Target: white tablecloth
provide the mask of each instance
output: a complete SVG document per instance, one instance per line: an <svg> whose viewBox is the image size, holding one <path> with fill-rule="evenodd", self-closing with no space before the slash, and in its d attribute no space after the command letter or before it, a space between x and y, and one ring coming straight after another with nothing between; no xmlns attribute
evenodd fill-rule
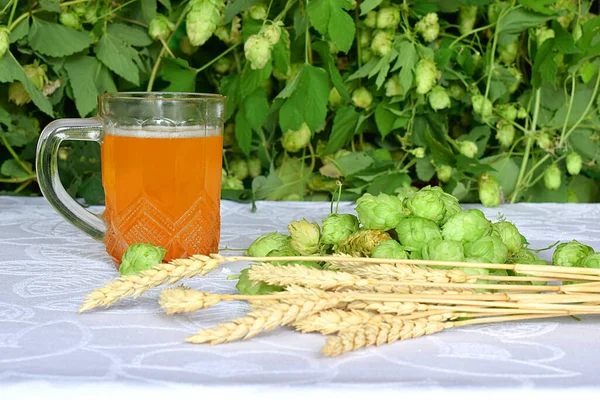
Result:
<svg viewBox="0 0 600 400"><path fill-rule="evenodd" d="M471 390L513 388L539 389L570 388L600 389L600 318L584 317L581 322L570 318L466 327L386 346L358 351L331 359L319 354L325 338L317 334L302 335L283 327L250 340L217 346L185 344L182 340L200 328L208 327L244 314L245 305L230 301L192 315L166 316L157 305L158 288L137 299L124 301L107 310L77 314L76 310L87 293L115 277L116 272L102 245L79 232L56 214L42 198L0 197L0 398L25 398L54 392L66 398L88 398L126 393L136 387L153 394L177 389L208 396L218 387L233 396L265 398L266 393L285 392L305 395L334 389L348 392L429 389ZM535 248L545 247L557 240L576 239L600 250L600 205L517 204L484 211L489 218L496 219L499 213L514 222ZM284 232L289 221L305 217L316 222L328 214L329 203L259 202L257 213L251 213L249 204L222 203L222 247L245 248L260 234L276 230ZM235 291L234 283L226 278L246 265L229 264L207 276L185 282L189 286L202 290L226 293ZM351 204L343 204L339 212L351 212ZM552 253L544 252L542 257L548 260Z"/></svg>

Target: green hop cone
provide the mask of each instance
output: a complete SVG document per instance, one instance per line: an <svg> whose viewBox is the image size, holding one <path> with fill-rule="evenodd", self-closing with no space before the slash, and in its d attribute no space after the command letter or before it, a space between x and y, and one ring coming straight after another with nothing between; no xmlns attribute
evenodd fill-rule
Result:
<svg viewBox="0 0 600 400"><path fill-rule="evenodd" d="M490 4L488 7L487 13L488 17L489 24L493 24L497 22L499 17L510 5L510 3L506 1L501 1Z"/></svg>
<svg viewBox="0 0 600 400"><path fill-rule="evenodd" d="M180 41L179 46L179 48L182 52L183 53L187 55L191 55L195 53L198 49L198 47L194 46L192 46L190 42L189 37L185 36L183 36Z"/></svg>
<svg viewBox="0 0 600 400"><path fill-rule="evenodd" d="M396 74L387 80L384 86L385 88L385 94L387 97L391 97L400 96L403 94L403 91L399 81L399 76Z"/></svg>
<svg viewBox="0 0 600 400"><path fill-rule="evenodd" d="M379 30L375 32L375 33L371 42L371 51L375 54L383 57L390 53L392 49L392 45L394 38L393 34L385 30Z"/></svg>
<svg viewBox="0 0 600 400"><path fill-rule="evenodd" d="M85 14L84 15L84 22L92 24L96 22L98 18L97 15L97 7L94 5L87 7Z"/></svg>
<svg viewBox="0 0 600 400"><path fill-rule="evenodd" d="M240 180L242 180L248 177L249 173L248 165L246 161L240 158L237 158L232 160L229 164L229 171L231 175Z"/></svg>
<svg viewBox="0 0 600 400"><path fill-rule="evenodd" d="M262 174L262 166L261 162L258 158L254 157L250 158L247 162L248 170L248 174L251 178L255 178L260 175Z"/></svg>
<svg viewBox="0 0 600 400"><path fill-rule="evenodd" d="M562 243L557 246L552 257L552 264L556 266L561 266L574 267L579 266L582 259L594 253L594 249L575 240L570 241L572 242Z"/></svg>
<svg viewBox="0 0 600 400"><path fill-rule="evenodd" d="M512 144L514 140L515 133L515 129L513 125L507 122L501 120L497 125L497 132L495 137L503 148L509 148Z"/></svg>
<svg viewBox="0 0 600 400"><path fill-rule="evenodd" d="M600 268L600 253L594 253L580 259L579 264L580 267L589 268Z"/></svg>
<svg viewBox="0 0 600 400"><path fill-rule="evenodd" d="M397 28L400 21L400 10L395 7L384 7L379 10L377 14L376 25L377 29L386 29L390 28L393 29Z"/></svg>
<svg viewBox="0 0 600 400"><path fill-rule="evenodd" d="M441 225L445 224L451 217L458 213L462 210L460 205L458 199L454 196L445 192L438 186L434 186L432 187L428 186L420 190L429 190L437 194L437 195L444 204L445 211L445 215L443 219L440 224Z"/></svg>
<svg viewBox="0 0 600 400"><path fill-rule="evenodd" d="M538 47L540 47L546 40L551 39L555 37L555 31L552 29L545 27L547 26L544 26L537 28L535 32L536 40Z"/></svg>
<svg viewBox="0 0 600 400"><path fill-rule="evenodd" d="M123 255L119 269L120 275L134 275L153 266L162 262L168 250L160 246L153 246L152 244L138 243L129 246Z"/></svg>
<svg viewBox="0 0 600 400"><path fill-rule="evenodd" d="M248 273L251 268L246 268L241 271L236 287L239 293L245 295L262 295L276 292L280 292L284 290L284 287L274 285L270 285L262 281L254 281L249 278Z"/></svg>
<svg viewBox="0 0 600 400"><path fill-rule="evenodd" d="M498 235L498 236L505 245L510 253L517 253L522 247L522 240L521 235L515 225L510 222L506 221L501 221L493 224L493 232Z"/></svg>
<svg viewBox="0 0 600 400"><path fill-rule="evenodd" d="M365 87L361 86L355 90L352 94L352 101L355 106L361 108L365 109L369 107L373 101L373 97L371 93Z"/></svg>
<svg viewBox="0 0 600 400"><path fill-rule="evenodd" d="M213 65L214 68L217 73L223 75L227 73L231 68L232 67L232 63L230 59L226 57L223 57L216 61Z"/></svg>
<svg viewBox="0 0 600 400"><path fill-rule="evenodd" d="M423 248L422 253L423 258L427 260L446 261L457 261L459 262L463 261L465 257L463 244L459 241L436 239L430 242Z"/></svg>
<svg viewBox="0 0 600 400"><path fill-rule="evenodd" d="M443 238L442 237L440 230L436 223L430 220L423 218L410 216L402 219L396 228L397 235L400 242L408 251L422 251L423 247L434 240Z"/></svg>
<svg viewBox="0 0 600 400"><path fill-rule="evenodd" d="M33 64L23 66L23 69L28 77L37 88L41 90L48 81L46 74L46 65L39 66L35 61ZM9 84L8 95L9 100L19 106L29 103L31 99L21 82L13 82Z"/></svg>
<svg viewBox="0 0 600 400"><path fill-rule="evenodd" d="M301 126L299 130L295 131L289 130L282 136L281 140L283 148L287 151L292 153L297 152L305 148L309 144L311 137L311 131L305 121Z"/></svg>
<svg viewBox="0 0 600 400"><path fill-rule="evenodd" d="M341 102L341 96L338 90L334 87L332 87L329 93L328 98L328 104L329 108L333 110L337 109Z"/></svg>
<svg viewBox="0 0 600 400"><path fill-rule="evenodd" d="M459 152L466 157L471 158L475 158L477 154L478 150L478 147L476 143L472 141L468 140L464 140L459 143Z"/></svg>
<svg viewBox="0 0 600 400"><path fill-rule="evenodd" d="M561 175L561 171L557 165L554 164L545 170L543 177L544 183L547 189L552 190L556 190L560 188L562 179Z"/></svg>
<svg viewBox="0 0 600 400"><path fill-rule="evenodd" d="M2 58L4 54L8 51L10 45L10 41L9 39L10 33L9 29L5 26L0 26L0 58Z"/></svg>
<svg viewBox="0 0 600 400"><path fill-rule="evenodd" d="M377 14L379 14L375 11L369 11L365 17L364 22L365 26L372 29L376 28L377 24Z"/></svg>
<svg viewBox="0 0 600 400"><path fill-rule="evenodd" d="M429 103L432 109L436 111L450 107L451 101L450 103L450 98L446 90L442 86L436 85L429 93Z"/></svg>
<svg viewBox="0 0 600 400"><path fill-rule="evenodd" d="M418 147L414 149L410 152L416 157L414 158L420 159L424 158L426 154L426 149L423 147Z"/></svg>
<svg viewBox="0 0 600 400"><path fill-rule="evenodd" d="M452 83L449 87L448 92L451 97L457 100L460 100L464 98L465 92L461 85L454 83Z"/></svg>
<svg viewBox="0 0 600 400"><path fill-rule="evenodd" d="M467 34L473 31L476 21L477 17L477 13L478 7L476 6L460 6L459 11L459 32L463 35Z"/></svg>
<svg viewBox="0 0 600 400"><path fill-rule="evenodd" d="M403 200L409 197L418 192L419 189L413 186L401 186L403 187L396 188L394 192L396 193L398 198L402 200Z"/></svg>
<svg viewBox="0 0 600 400"><path fill-rule="evenodd" d="M574 176L579 174L581 170L582 166L582 160L581 156L577 153L576 152L572 152L567 156L566 160L566 164L567 170L569 174Z"/></svg>
<svg viewBox="0 0 600 400"><path fill-rule="evenodd" d="M415 68L415 72L416 92L419 94L425 94L429 92L435 85L440 76L440 73L437 68L434 62L430 60L426 59L421 59L417 64Z"/></svg>
<svg viewBox="0 0 600 400"><path fill-rule="evenodd" d="M509 257L508 262L515 264L522 264L541 265L545 265L548 263L544 260L541 260L534 252L526 248L521 247L519 250L513 253L509 253ZM518 276L522 276L522 274L515 274ZM537 282L533 284L538 284Z"/></svg>
<svg viewBox="0 0 600 400"><path fill-rule="evenodd" d="M447 183L451 178L453 169L451 166L447 165L443 165L436 169L438 180L441 182Z"/></svg>
<svg viewBox="0 0 600 400"><path fill-rule="evenodd" d="M513 79L512 84L508 85L508 90L510 94L515 93L518 89L523 79L523 76L519 70L512 66L511 66L507 68L508 72L512 75Z"/></svg>
<svg viewBox="0 0 600 400"><path fill-rule="evenodd" d="M254 241L248 248L246 252L247 255L253 257L264 257L274 250L280 250L291 249L290 238L289 236L273 232L271 233L263 234Z"/></svg>
<svg viewBox="0 0 600 400"><path fill-rule="evenodd" d="M372 259L373 258L402 259L408 259L408 253L404 249L397 241L393 240L389 240L379 243L373 250L371 254Z"/></svg>
<svg viewBox="0 0 600 400"><path fill-rule="evenodd" d="M228 176L224 179L222 179L221 188L223 189L240 190L244 190L244 186L243 181L233 176Z"/></svg>
<svg viewBox="0 0 600 400"><path fill-rule="evenodd" d="M322 220L322 228L321 243L336 246L344 239L358 231L358 225L359 227L358 219L353 214L332 214Z"/></svg>
<svg viewBox="0 0 600 400"><path fill-rule="evenodd" d="M479 94L471 96L471 100L474 112L481 116L482 118L486 118L492 115L493 110L493 106L491 101L483 95Z"/></svg>
<svg viewBox="0 0 600 400"><path fill-rule="evenodd" d="M476 258L485 262L490 263L501 264L505 263L508 258L508 249L499 237L493 236L485 236L472 242L465 243L465 253L466 257Z"/></svg>
<svg viewBox="0 0 600 400"><path fill-rule="evenodd" d="M305 219L301 219L303 220L291 222L288 226L288 230L291 238L290 243L293 249L297 251L302 255L311 255L317 253L319 249L320 239L320 229L318 223L310 223Z"/></svg>
<svg viewBox="0 0 600 400"><path fill-rule="evenodd" d="M248 15L251 19L256 20L265 20L267 17L267 8L265 4L261 3L253 5L249 8L248 9Z"/></svg>
<svg viewBox="0 0 600 400"><path fill-rule="evenodd" d="M372 253L373 249L378 246L382 242L392 240L391 236L387 233L381 230L359 229L358 231L346 237L339 242L338 251L340 253L346 254L355 257L369 257Z"/></svg>
<svg viewBox="0 0 600 400"><path fill-rule="evenodd" d="M366 29L362 29L359 33L358 39L358 43L361 48L365 48L369 46L372 40L372 35L370 30Z"/></svg>
<svg viewBox="0 0 600 400"><path fill-rule="evenodd" d="M201 46L212 36L220 22L221 9L224 5L224 0L192 0L190 3L190 10L186 18L186 32L192 46Z"/></svg>
<svg viewBox="0 0 600 400"><path fill-rule="evenodd" d="M438 194L427 187L419 191L406 199L405 204L406 209L410 211L411 215L431 220L439 224L444 220L446 212L444 203L440 198Z"/></svg>
<svg viewBox="0 0 600 400"><path fill-rule="evenodd" d="M549 152L554 150L553 142L554 142L552 138L546 133L540 133L536 138L536 144L542 149Z"/></svg>
<svg viewBox="0 0 600 400"><path fill-rule="evenodd" d="M517 111L517 118L519 119L523 119L527 118L528 114L527 109L520 107Z"/></svg>
<svg viewBox="0 0 600 400"><path fill-rule="evenodd" d="M319 173L314 173L308 182L308 186L311 191L315 191L332 192L337 191L338 187L336 183L336 180L331 178L325 177Z"/></svg>
<svg viewBox="0 0 600 400"><path fill-rule="evenodd" d="M503 124L510 124L506 121L514 121L517 118L518 112L517 108L512 104L505 104L499 108L498 112L503 119L504 119Z"/></svg>
<svg viewBox="0 0 600 400"><path fill-rule="evenodd" d="M60 12L59 19L60 23L65 26L73 29L78 30L82 28L82 24L80 19L78 15L75 13L71 11Z"/></svg>
<svg viewBox="0 0 600 400"><path fill-rule="evenodd" d="M404 217L402 200L397 197L382 193L377 196L366 193L356 201L357 205L355 209L358 215L358 218L364 228L369 229L382 230L387 231L395 228Z"/></svg>
<svg viewBox="0 0 600 400"><path fill-rule="evenodd" d="M368 48L363 48L361 54L361 60L363 64L365 64L370 61L373 57L373 53L370 48L366 47Z"/></svg>
<svg viewBox="0 0 600 400"><path fill-rule="evenodd" d="M415 26L415 30L420 33L423 38L427 42L431 42L438 38L440 27L438 20L438 17L436 13L429 13L419 20Z"/></svg>
<svg viewBox="0 0 600 400"><path fill-rule="evenodd" d="M468 275L479 275L477 276L486 275L490 275L490 270L483 268L458 268ZM475 284L488 284L491 282L486 279L477 279ZM485 261L474 258L466 258L465 261L468 262L475 262L480 263ZM487 289L483 289L479 288L474 290L478 293L484 293L490 291Z"/></svg>
<svg viewBox="0 0 600 400"><path fill-rule="evenodd" d="M442 235L445 240L453 240L467 242L472 242L491 234L492 230L492 224L479 209L473 209L462 211L457 213L448 220L442 227Z"/></svg>
<svg viewBox="0 0 600 400"><path fill-rule="evenodd" d="M268 262L274 265L288 265L291 263L295 265L302 265L306 267L314 268L319 269L323 269L320 263L313 261L296 261L276 260L272 260ZM290 247L279 250L273 250L268 253L267 257L285 257L298 256L301 254L292 248Z"/></svg>
<svg viewBox="0 0 600 400"><path fill-rule="evenodd" d="M281 35L281 28L282 22L278 21L280 22L275 22L263 25L263 26L258 34L265 38L269 41L271 45L275 45L279 42Z"/></svg>
<svg viewBox="0 0 600 400"><path fill-rule="evenodd" d="M244 44L244 51L246 59L250 62L251 68L255 70L264 68L267 63L271 57L272 46L269 40L259 35L251 35Z"/></svg>
<svg viewBox="0 0 600 400"><path fill-rule="evenodd" d="M481 203L484 207L499 207L501 200L501 193L500 188L496 179L488 174L484 174L479 178L479 183L478 192Z"/></svg>
<svg viewBox="0 0 600 400"><path fill-rule="evenodd" d="M520 41L516 40L510 43L502 45L502 44L498 45L498 55L500 60L506 64L512 64L515 60L518 54L519 50L519 42Z"/></svg>
<svg viewBox="0 0 600 400"><path fill-rule="evenodd" d="M169 36L173 30L175 25L165 16L161 14L156 14L156 16L151 20L149 24L148 33L151 38L155 40L166 40Z"/></svg>

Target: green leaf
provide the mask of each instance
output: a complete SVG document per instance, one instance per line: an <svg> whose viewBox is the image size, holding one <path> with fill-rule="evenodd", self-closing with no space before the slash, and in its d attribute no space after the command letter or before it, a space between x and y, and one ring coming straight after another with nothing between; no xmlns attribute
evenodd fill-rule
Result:
<svg viewBox="0 0 600 400"><path fill-rule="evenodd" d="M435 168L433 164L429 158L423 158L421 159L417 159L416 168L417 177L423 182L427 182L431 180L435 174Z"/></svg>
<svg viewBox="0 0 600 400"><path fill-rule="evenodd" d="M294 15L293 14L294 30L295 34L294 38L297 39L305 33L307 25L306 19L306 15L303 7L299 6L295 8Z"/></svg>
<svg viewBox="0 0 600 400"><path fill-rule="evenodd" d="M478 151L475 158L480 158L484 153L486 149L489 139L491 135L491 130L486 124L481 126L477 126L472 129L466 137L466 139L472 141L476 143L478 147Z"/></svg>
<svg viewBox="0 0 600 400"><path fill-rule="evenodd" d="M594 102L593 95L593 90L588 88L578 88L574 94L573 103L569 116L568 124L574 124L582 117L588 105L589 104ZM552 120L553 125L563 126L568 112L568 106L560 107ZM567 104L571 99L565 99L565 104Z"/></svg>
<svg viewBox="0 0 600 400"><path fill-rule="evenodd" d="M250 68L250 63L246 62L244 67L240 81L240 93L243 98L253 93L256 89L262 85L264 81L268 79L271 75L272 71L272 65L270 62L263 68L259 70L254 70Z"/></svg>
<svg viewBox="0 0 600 400"><path fill-rule="evenodd" d="M61 10L60 5L60 1L58 0L39 0L39 3L42 8L47 11L58 13L60 13Z"/></svg>
<svg viewBox="0 0 600 400"><path fill-rule="evenodd" d="M249 156L252 137L252 131L250 123L246 118L245 113L237 112L235 119L235 135L236 141L239 147L243 152L247 156Z"/></svg>
<svg viewBox="0 0 600 400"><path fill-rule="evenodd" d="M525 201L531 202L542 203L548 202L551 203L566 203L568 199L568 191L566 175L564 171L561 171L561 185L557 190L551 190L546 187L542 178L542 180L525 192Z"/></svg>
<svg viewBox="0 0 600 400"><path fill-rule="evenodd" d="M332 1L330 0L313 0L308 3L307 10L307 14L312 25L317 31L323 35L327 33L329 21L331 15Z"/></svg>
<svg viewBox="0 0 600 400"><path fill-rule="evenodd" d="M376 107L375 113L375 120L377 127L383 138L384 138L392 131L404 127L408 122L411 118L404 116L399 116L391 110L389 109L389 105L383 102Z"/></svg>
<svg viewBox="0 0 600 400"><path fill-rule="evenodd" d="M290 40L289 35L287 31L283 30L280 40L273 46L272 54L273 62L274 67L281 72L285 74L287 73L290 65Z"/></svg>
<svg viewBox="0 0 600 400"><path fill-rule="evenodd" d="M158 0L170 13L172 9L172 6L170 0Z"/></svg>
<svg viewBox="0 0 600 400"><path fill-rule="evenodd" d="M553 5L557 0L519 0L518 3L536 12L547 15L552 15L556 14L556 11L546 7L549 5Z"/></svg>
<svg viewBox="0 0 600 400"><path fill-rule="evenodd" d="M534 62L532 70L532 76L531 83L534 88L538 88L545 82L555 85L557 80L558 66L555 54L552 49L554 43L554 39L547 39L538 50Z"/></svg>
<svg viewBox="0 0 600 400"><path fill-rule="evenodd" d="M29 18L26 18L20 22L10 33L9 39L10 43L13 43L23 38L28 35L30 30L29 23Z"/></svg>
<svg viewBox="0 0 600 400"><path fill-rule="evenodd" d="M353 80L362 78L366 77L370 75L372 76L379 71L374 68L379 66L379 61L382 59L378 57L374 57L349 77L348 80Z"/></svg>
<svg viewBox="0 0 600 400"><path fill-rule="evenodd" d="M95 48L96 54L99 60L111 70L128 81L135 85L139 85L139 71L134 61L134 57L137 56L137 52L133 49L125 44L122 40L110 34L104 34Z"/></svg>
<svg viewBox="0 0 600 400"><path fill-rule="evenodd" d="M519 171L519 167L515 161L515 159L504 155L495 155L480 159L481 163L489 165L494 170L489 172L497 181L503 193L505 198L511 195L516 186Z"/></svg>
<svg viewBox="0 0 600 400"><path fill-rule="evenodd" d="M324 154L331 154L343 147L348 143L356 132L357 127L360 114L356 112L354 106L348 106L338 109L334 117L332 129Z"/></svg>
<svg viewBox="0 0 600 400"><path fill-rule="evenodd" d="M251 95L244 98L241 107L242 112L245 114L245 118L248 122L250 126L255 132L262 132L262 127L266 121L269 111L269 105L266 93L263 88L257 88Z"/></svg>
<svg viewBox="0 0 600 400"><path fill-rule="evenodd" d="M167 92L195 92L197 71L198 70L189 69L184 67L189 65L186 60L180 59L165 58L165 63L163 69L162 78L171 83L163 90Z"/></svg>
<svg viewBox="0 0 600 400"><path fill-rule="evenodd" d="M481 163L477 159L469 158L461 154L456 156L456 168L461 171L468 175L477 177L484 173L488 172L492 172L494 169L490 165Z"/></svg>
<svg viewBox="0 0 600 400"><path fill-rule="evenodd" d="M329 46L325 41L320 41L313 44L313 49L319 53L326 69L334 86L337 90L344 101L350 101L350 96L347 89L343 79L340 73L335 64L333 57L329 51Z"/></svg>
<svg viewBox="0 0 600 400"><path fill-rule="evenodd" d="M79 114L82 118L86 116L96 109L98 92L97 88L93 79L96 75L101 67L101 65L96 58L87 56L72 56L67 59L64 65L66 71L69 78L69 82L73 91L76 107Z"/></svg>
<svg viewBox="0 0 600 400"><path fill-rule="evenodd" d="M262 0L236 0L228 3L223 13L224 17L223 23L227 24L231 22L234 16L246 10L251 7L251 6L262 2Z"/></svg>
<svg viewBox="0 0 600 400"><path fill-rule="evenodd" d="M359 15L363 16L367 14L368 12L373 10L379 6L382 2L384 0L364 0L360 5L361 14Z"/></svg>
<svg viewBox="0 0 600 400"><path fill-rule="evenodd" d="M580 70L579 71L579 75L581 78L584 84L587 84L593 77L596 73L598 69L596 65L588 62L582 65Z"/></svg>
<svg viewBox="0 0 600 400"><path fill-rule="evenodd" d="M15 178L24 178L29 175L27 171L14 159L10 159L3 162L0 168L0 173L6 177ZM26 163L31 169L31 163L27 162Z"/></svg>
<svg viewBox="0 0 600 400"><path fill-rule="evenodd" d="M0 107L0 124L2 124L9 128L12 126L11 119L11 114L7 111L1 106Z"/></svg>
<svg viewBox="0 0 600 400"><path fill-rule="evenodd" d="M596 160L599 154L599 150L597 135L594 141L594 131L587 129L575 129L568 139L570 149L578 153L583 159L585 163L592 160Z"/></svg>
<svg viewBox="0 0 600 400"><path fill-rule="evenodd" d="M499 21L497 28L498 32L498 44L507 45L513 42L518 38L519 34L525 30L539 25L553 18L552 17L541 14L528 11L522 8L515 8L508 12L508 13L503 19Z"/></svg>
<svg viewBox="0 0 600 400"><path fill-rule="evenodd" d="M283 105L280 110L279 121L282 131L293 130L298 130L305 121L312 131L317 131L325 121L327 110L327 102L329 91L329 80L326 71L320 68L309 65L305 65L299 74L296 88Z"/></svg>
<svg viewBox="0 0 600 400"><path fill-rule="evenodd" d="M390 195L394 195L396 189L400 187L409 186L412 180L408 174L404 173L392 173L390 174L381 175L373 179L367 188L366 192L373 195L377 195L381 193L385 193Z"/></svg>
<svg viewBox="0 0 600 400"><path fill-rule="evenodd" d="M103 204L105 200L104 189L103 191L101 174L95 173L89 177L82 182L77 191L78 195L82 197L88 205L94 205Z"/></svg>
<svg viewBox="0 0 600 400"><path fill-rule="evenodd" d="M102 65L95 78L95 83L99 94L116 92L118 91L110 72L106 67Z"/></svg>
<svg viewBox="0 0 600 400"><path fill-rule="evenodd" d="M21 66L10 52L7 52L0 60L0 82L10 82L17 81L21 82L35 105L43 112L52 117L54 116L52 106L46 97L42 93L33 83L28 77Z"/></svg>
<svg viewBox="0 0 600 400"><path fill-rule="evenodd" d="M588 19L583 25L582 30L582 35L577 43L579 48L583 50L583 53L579 54L577 60L584 57L593 57L597 56L600 52L600 40L598 40L598 31L600 28L600 16L596 16L596 17Z"/></svg>
<svg viewBox="0 0 600 400"><path fill-rule="evenodd" d="M399 81L404 93L407 93L410 89L413 83L413 70L419 58L414 44L408 41L403 41L399 43L398 52L400 55L397 59L395 64L391 71L395 71L400 69L399 77Z"/></svg>
<svg viewBox="0 0 600 400"><path fill-rule="evenodd" d="M373 158L363 152L355 152L350 154L331 161L339 170L342 174L342 176L350 176L359 172L372 165L374 162Z"/></svg>
<svg viewBox="0 0 600 400"><path fill-rule="evenodd" d="M329 36L334 44L341 52L346 53L350 50L355 36L356 30L354 22L351 16L340 8L333 7L331 11L331 16L328 25L328 30Z"/></svg>
<svg viewBox="0 0 600 400"><path fill-rule="evenodd" d="M9 122L8 127L8 131L3 132L0 128L0 137L6 138L11 146L16 147L25 146L36 142L40 132L40 128L38 120L36 118L25 116L26 115L14 114L9 120L3 122Z"/></svg>
<svg viewBox="0 0 600 400"><path fill-rule="evenodd" d="M386 56L382 57L378 64L374 70L378 70L377 75L376 82L376 86L379 90L383 84L384 84L391 66L391 62L400 54L393 48ZM368 77L371 78L375 72L372 70Z"/></svg>
<svg viewBox="0 0 600 400"><path fill-rule="evenodd" d="M546 108L552 110L557 110L562 107L566 105L566 101L565 94L563 89L559 87L554 87L549 84L544 84L541 88L541 96L540 94L541 105Z"/></svg>
<svg viewBox="0 0 600 400"><path fill-rule="evenodd" d="M57 23L50 22L34 17L33 17L28 39L32 49L42 54L54 57L62 57L70 55L88 48L93 42L88 32L76 30Z"/></svg>
<svg viewBox="0 0 600 400"><path fill-rule="evenodd" d="M134 25L128 25L121 23L111 23L108 27L108 33L118 38L132 46L143 47L149 46L152 42L152 40L145 29Z"/></svg>
<svg viewBox="0 0 600 400"><path fill-rule="evenodd" d="M156 16L157 12L157 0L141 0L141 6L142 16L145 22L148 23Z"/></svg>
<svg viewBox="0 0 600 400"><path fill-rule="evenodd" d="M240 74L234 74L223 77L221 81L221 93L227 97L226 120L228 120L232 116L236 109L237 105L241 103L242 100L240 92Z"/></svg>
<svg viewBox="0 0 600 400"><path fill-rule="evenodd" d="M563 54L573 54L583 52L576 45L573 36L568 32L555 20L552 23L552 28L555 32L554 45L554 49Z"/></svg>
<svg viewBox="0 0 600 400"><path fill-rule="evenodd" d="M579 203L596 203L598 200L600 189L596 180L586 177L582 175L573 176L568 184L568 191L574 193Z"/></svg>

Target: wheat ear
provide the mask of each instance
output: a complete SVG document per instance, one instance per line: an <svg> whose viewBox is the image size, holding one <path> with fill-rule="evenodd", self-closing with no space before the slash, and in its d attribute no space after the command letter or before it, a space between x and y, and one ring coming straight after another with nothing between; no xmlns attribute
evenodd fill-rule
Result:
<svg viewBox="0 0 600 400"><path fill-rule="evenodd" d="M220 256L210 256L196 255L188 259L176 259L167 264L158 264L136 275L124 275L87 295L85 301L79 309L80 313L101 306L108 307L117 301L131 296L135 297L139 296L149 289L162 285L166 283L171 284L175 283L184 278L190 278L199 275L204 275L216 269L223 260Z"/></svg>
<svg viewBox="0 0 600 400"><path fill-rule="evenodd" d="M334 267L340 271L354 274L366 278L381 280L390 280L390 279L426 282L447 283L453 282L456 283L475 283L477 279L470 276L461 270L455 269L448 270L409 265L395 264L378 264L356 263L333 263Z"/></svg>
<svg viewBox="0 0 600 400"><path fill-rule="evenodd" d="M287 325L314 313L330 308L335 307L338 303L337 299L322 299L318 301L306 301L301 304L288 304L279 302L268 307L252 310L245 316L226 323L220 324L217 327L201 330L196 334L187 338L186 341L193 343L205 343L209 342L212 345L244 339L244 340L252 337L263 331L270 330L278 326Z"/></svg>
<svg viewBox="0 0 600 400"><path fill-rule="evenodd" d="M442 322L430 321L426 319L418 319L414 320L399 320L392 323L368 323L359 325L340 331L337 336L327 338L326 344L321 350L323 354L330 356L336 356L345 352L352 351L360 348L374 345L379 346L385 343L392 343L399 340L404 340L438 332L448 327L453 326Z"/></svg>

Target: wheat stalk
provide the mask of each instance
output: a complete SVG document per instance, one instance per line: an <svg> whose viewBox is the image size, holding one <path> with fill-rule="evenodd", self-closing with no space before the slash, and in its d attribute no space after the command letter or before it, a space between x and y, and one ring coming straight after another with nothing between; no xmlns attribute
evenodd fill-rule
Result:
<svg viewBox="0 0 600 400"><path fill-rule="evenodd" d="M136 275L122 275L117 280L110 282L103 287L95 290L86 296L86 300L79 309L80 313L101 306L108 307L117 301L131 296L135 297L139 296L149 289L165 284L173 284L185 278L190 278L199 275L204 275L216 269L223 259L219 256L208 257L210 256L197 255L193 256L189 259L176 259L167 264L158 264Z"/></svg>
<svg viewBox="0 0 600 400"><path fill-rule="evenodd" d="M378 264L356 263L331 263L339 271L355 274L365 278L380 280L411 280L423 282L450 283L448 282L463 283L475 283L477 278L468 275L461 270L456 269L448 270L409 265L393 264Z"/></svg>
<svg viewBox="0 0 600 400"><path fill-rule="evenodd" d="M201 330L196 334L187 338L186 341L193 343L205 343L209 342L212 345L244 339L244 340L252 337L263 331L270 330L278 326L287 325L304 318L312 314L326 309L335 307L338 303L337 299L333 298L331 299L322 299L318 301L305 301L300 304L290 304L279 302L264 308L256 309L251 311L245 316L226 323L220 324L217 327Z"/></svg>
<svg viewBox="0 0 600 400"><path fill-rule="evenodd" d="M327 339L326 344L321 350L323 354L330 356L336 356L345 352L352 351L360 348L374 345L379 346L385 343L392 343L399 340L404 340L438 332L448 327L452 326L445 323L423 319L417 319L415 320L398 320L391 323L367 323L358 325L339 331L338 335Z"/></svg>

